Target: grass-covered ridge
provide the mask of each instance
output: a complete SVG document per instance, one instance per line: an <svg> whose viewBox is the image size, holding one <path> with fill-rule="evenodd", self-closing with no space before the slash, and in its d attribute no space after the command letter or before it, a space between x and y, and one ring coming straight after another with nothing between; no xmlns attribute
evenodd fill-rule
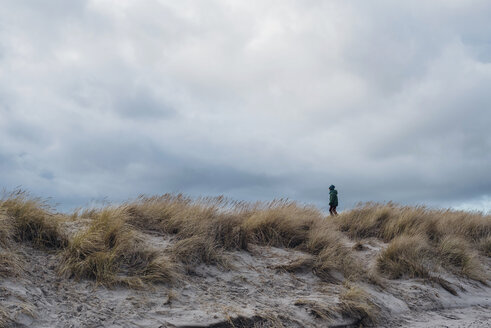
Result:
<svg viewBox="0 0 491 328"><path fill-rule="evenodd" d="M24 262L15 249L21 244L54 254L58 261L57 273L66 279L87 279L106 286L122 285L133 288L142 288L154 283L176 287L200 265L215 265L221 270L235 270L229 261L236 252L254 256L254 248L269 249L273 247L298 251L303 256L297 260L274 266L278 270L294 273L311 272L323 282L344 290L339 296L339 307L327 308L310 300L302 300L297 303L327 318L337 313L367 324L375 322L380 315L380 308L360 286L370 284L383 288L385 283L402 279L416 279L438 284L451 293L457 294L457 288L449 282L449 276L487 284L489 279L487 259L491 254L491 216L477 213L403 206L392 204L365 204L334 217L326 216L317 208L288 200L252 203L231 201L223 197L194 199L181 195L143 196L119 205L109 205L101 208L81 210L66 214L58 213L44 201L20 190L3 196L0 201L0 278L12 278L22 274ZM371 253L365 252L371 241L375 243Z"/></svg>
<svg viewBox="0 0 491 328"><path fill-rule="evenodd" d="M422 206L417 207L401 206L392 203L384 204L376 204L370 203L346 212L335 218L335 222L339 229L355 240L372 237L377 238L389 243L388 247L381 253L377 261L379 272L392 278L411 277L431 277L430 273L443 268L455 274L485 283L489 277L480 264L479 255L490 257L491 221L491 216L478 213L459 211L430 209Z"/></svg>
<svg viewBox="0 0 491 328"><path fill-rule="evenodd" d="M312 271L327 281L332 281L334 272L339 272L351 280L364 279L366 270L355 257L349 243L367 238L377 238L390 244L380 254L377 261L378 273L390 278L413 277L424 277L425 273L443 268L455 274L483 282L488 278L479 263L479 256L490 256L491 217L477 213L402 206L394 204L366 204L345 212L336 217L327 217L316 208L287 200L251 203L230 201L223 197L194 199L181 195L168 194L150 197L142 196L135 200L120 205L84 211L82 215L75 213L70 215L56 214L45 202L21 190L5 195L0 202L0 245L2 249L2 263L8 263L8 247L14 242L30 242L34 247L60 249L62 258L60 273L69 277L94 279L99 282L111 284L118 281L141 283L145 281L171 282L182 264L190 266L200 263L226 265L225 252L237 250L247 251L250 244L255 244L297 249L311 254L313 259L310 263ZM174 236L175 243L161 252L148 248L139 232L150 232ZM68 236L61 227L63 221L76 220L83 217L90 223L76 234ZM9 272L4 264L2 272Z"/></svg>

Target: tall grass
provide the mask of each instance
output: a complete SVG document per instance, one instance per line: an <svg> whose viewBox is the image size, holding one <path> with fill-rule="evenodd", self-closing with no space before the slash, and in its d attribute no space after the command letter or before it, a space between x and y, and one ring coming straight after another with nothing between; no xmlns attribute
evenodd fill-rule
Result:
<svg viewBox="0 0 491 328"><path fill-rule="evenodd" d="M491 234L491 216L478 213L471 213L460 211L428 209L422 206L417 207L401 206L391 203L383 204L367 203L340 215L334 219L340 230L348 234L351 238L358 239L369 237L379 238L386 242L390 242L389 246L381 253L378 259L378 270L394 278L399 278L403 276L416 277L428 277L430 272L442 267L456 274L483 282L487 279L482 267L478 259L477 250L489 257L489 242Z"/></svg>
<svg viewBox="0 0 491 328"><path fill-rule="evenodd" d="M63 249L60 273L77 278L89 278L107 284L123 283L137 285L147 282L171 282L175 277L181 263L192 266L200 263L226 265L226 251L248 250L250 244L294 248L312 254L307 262L293 265L310 266L313 272L325 281L337 281L340 273L348 280L357 280L367 277L365 267L354 254L346 235L357 240L369 237L375 237L391 244L377 258L378 271L392 278L411 277L427 277L428 273L442 267L455 274L481 281L486 280L477 252L489 257L491 245L491 217L479 214L444 210L433 210L423 207L405 207L390 203L361 205L334 218L325 218L317 208L286 200L277 200L266 203L233 202L223 197L192 199L182 195L144 196L116 207L112 206L96 210L85 210L81 214L91 225L68 239L62 231L59 218L46 203L20 190L4 196L0 201L0 246L4 247L14 241L20 242L27 241L37 247ZM151 249L142 239L142 233L149 232L172 236L172 246L161 252ZM81 216L74 212L73 221Z"/></svg>
<svg viewBox="0 0 491 328"><path fill-rule="evenodd" d="M175 265L172 261L159 252L148 247L127 222L128 218L123 208L106 208L97 214L88 228L80 232L73 237L62 254L62 262L59 270L62 275L78 279L85 278L95 279L99 283L107 285L123 284L133 287L139 287L148 282L171 283L177 276Z"/></svg>
<svg viewBox="0 0 491 328"><path fill-rule="evenodd" d="M64 247L68 240L61 230L58 218L51 212L51 208L41 199L32 197L25 191L18 190L11 193L4 193L0 199L0 277L18 276L22 271L24 264L17 252L15 242L28 242L32 245L39 248L53 248L58 249Z"/></svg>
<svg viewBox="0 0 491 328"><path fill-rule="evenodd" d="M483 268L479 260L475 250L472 249L470 243L460 236L456 236L448 235L440 240L437 249L437 254L441 265L456 274L467 277L474 280L480 281L484 283L486 280L486 276Z"/></svg>
<svg viewBox="0 0 491 328"><path fill-rule="evenodd" d="M340 305L340 311L343 315L357 320L357 326L363 327L366 326L371 326L376 323L379 317L379 308L372 300L369 294L361 288L357 286L349 284L345 284L345 290L339 295Z"/></svg>
<svg viewBox="0 0 491 328"><path fill-rule="evenodd" d="M17 241L30 241L34 246L44 248L63 248L67 243L67 238L60 229L60 225L57 216L53 214L49 205L41 199L32 197L25 191L20 190L4 195L0 202L0 209L5 215L11 219L11 228L10 235ZM0 239L6 233L0 228ZM6 224L5 221L0 223Z"/></svg>
<svg viewBox="0 0 491 328"><path fill-rule="evenodd" d="M429 209L423 206L412 207L408 206L400 206L390 202L386 204L369 203L360 205L355 209L343 213L334 219L341 230L347 233L350 237L360 239L368 237L376 237L388 241L402 235L417 235L424 234L432 241L437 241L448 235L456 235L472 243L478 242L491 236L491 216L478 213L472 213L460 211Z"/></svg>
<svg viewBox="0 0 491 328"><path fill-rule="evenodd" d="M335 226L328 221L317 221L312 227L305 242L305 249L315 256L313 269L314 273L326 281L337 281L332 274L337 271L342 273L345 278L355 280L361 278L365 273L362 265L353 255L352 249L348 247L343 234L336 230Z"/></svg>
<svg viewBox="0 0 491 328"><path fill-rule="evenodd" d="M249 236L251 241L260 244L283 247L296 247L305 244L308 240L309 234L313 225L321 220L322 216L318 210L312 207L306 206L300 206L294 202L279 200L267 204L262 208L258 208L250 213L244 220L243 225Z"/></svg>
<svg viewBox="0 0 491 328"><path fill-rule="evenodd" d="M405 234L394 239L385 250L381 253L377 259L377 266L380 272L387 275L394 280L406 276L410 278L427 278L432 270L434 264L432 260L434 255L424 235L417 235L411 236Z"/></svg>
<svg viewBox="0 0 491 328"><path fill-rule="evenodd" d="M406 277L413 278L425 278L439 283L450 292L454 293L441 278L437 282L435 278L442 267L455 274L475 280L486 284L487 276L479 260L475 250L472 249L467 241L462 238L451 235L442 238L436 245L430 242L426 235L421 234L419 235L402 235L395 238L391 241L387 248L380 253L377 259L377 267L380 272L388 276L392 279L398 279Z"/></svg>
<svg viewBox="0 0 491 328"><path fill-rule="evenodd" d="M355 278L362 270L343 241L344 236L333 225L326 221L319 210L311 206L300 205L295 202L281 199L266 203L256 203L232 202L222 197L192 200L181 195L164 195L159 197L142 197L125 205L129 218L128 222L140 229L174 234L178 241L171 249L174 258L188 264L195 264L203 262L209 264L222 264L226 262L222 254L226 250L247 250L249 243L278 247L297 248L313 254L315 258L312 264L313 271L324 280L334 281L333 273L339 270L345 277Z"/></svg>
<svg viewBox="0 0 491 328"><path fill-rule="evenodd" d="M0 247L6 248L7 247L11 244L13 236L13 229L14 231L12 220L5 212L4 210L0 212Z"/></svg>

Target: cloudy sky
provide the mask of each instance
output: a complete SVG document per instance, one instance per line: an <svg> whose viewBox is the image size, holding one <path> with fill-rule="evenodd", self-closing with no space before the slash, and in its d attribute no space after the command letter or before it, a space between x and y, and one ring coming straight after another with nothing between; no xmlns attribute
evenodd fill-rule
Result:
<svg viewBox="0 0 491 328"><path fill-rule="evenodd" d="M51 197L64 210L106 200L118 202L143 194L182 192L193 196L222 194L236 199L263 200L284 197L325 207L330 183L339 189L341 209L352 208L357 202L393 200L400 203L482 210L491 210L491 4L490 0L375 1L357 0L218 0L202 1L180 0L1 0L0 23L0 186L10 191L19 185L38 196Z"/></svg>

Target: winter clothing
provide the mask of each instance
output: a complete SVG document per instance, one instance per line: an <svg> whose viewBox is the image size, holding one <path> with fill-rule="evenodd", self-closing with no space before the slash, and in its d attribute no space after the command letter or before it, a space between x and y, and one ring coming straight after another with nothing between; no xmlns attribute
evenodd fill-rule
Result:
<svg viewBox="0 0 491 328"><path fill-rule="evenodd" d="M329 203L330 207L329 211L331 215L337 215L336 206L337 208L338 204L337 190L333 189L335 188L334 185L332 185L328 188L330 189L329 196Z"/></svg>
<svg viewBox="0 0 491 328"><path fill-rule="evenodd" d="M331 189L331 191L329 193L329 205L334 206L338 206L338 203L337 190Z"/></svg>

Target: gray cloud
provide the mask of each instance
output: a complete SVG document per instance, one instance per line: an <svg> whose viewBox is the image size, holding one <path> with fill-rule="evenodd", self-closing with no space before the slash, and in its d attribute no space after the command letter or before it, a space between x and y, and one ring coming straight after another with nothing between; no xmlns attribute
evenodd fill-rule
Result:
<svg viewBox="0 0 491 328"><path fill-rule="evenodd" d="M491 160L490 108L491 56L491 4L485 0L390 3L386 1L240 1L232 3L220 1L95 1L51 1L41 4L31 1L4 1L0 17L0 165L3 172L0 185L8 189L20 185L41 196L53 196L64 210L97 199L123 200L141 193L185 192L194 195L222 194L247 200L289 197L325 206L328 184L338 185L343 209L362 201L395 201L408 204L486 209L491 192L491 179L488 173Z"/></svg>

